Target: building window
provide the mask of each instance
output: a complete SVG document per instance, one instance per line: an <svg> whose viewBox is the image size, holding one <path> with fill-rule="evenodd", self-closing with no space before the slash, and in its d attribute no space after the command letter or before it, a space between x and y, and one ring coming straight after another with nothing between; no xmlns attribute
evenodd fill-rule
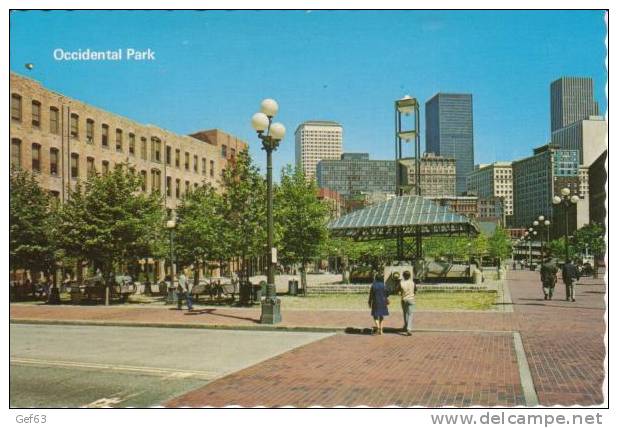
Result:
<svg viewBox="0 0 618 428"><path fill-rule="evenodd" d="M21 140L15 138L11 140L11 165L16 168L21 168Z"/></svg>
<svg viewBox="0 0 618 428"><path fill-rule="evenodd" d="M118 152L122 152L123 150L123 135L122 130L117 128L116 131L116 151Z"/></svg>
<svg viewBox="0 0 618 428"><path fill-rule="evenodd" d="M95 172L95 167L94 163L95 161L93 157L87 157L87 174L88 176L92 176Z"/></svg>
<svg viewBox="0 0 618 428"><path fill-rule="evenodd" d="M158 138L154 137L153 136L151 140L152 148L152 160L157 162L161 162L161 142Z"/></svg>
<svg viewBox="0 0 618 428"><path fill-rule="evenodd" d="M32 126L38 128L40 127L41 119L41 104L39 101L33 100L32 103Z"/></svg>
<svg viewBox="0 0 618 428"><path fill-rule="evenodd" d="M167 176L166 179L166 195L169 197L173 196L172 195L172 178L169 176Z"/></svg>
<svg viewBox="0 0 618 428"><path fill-rule="evenodd" d="M212 160L210 160L210 177L214 177L215 175L215 162Z"/></svg>
<svg viewBox="0 0 618 428"><path fill-rule="evenodd" d="M38 143L33 143L32 146L32 170L35 172L40 172L41 169L41 165L40 161L41 157L41 147Z"/></svg>
<svg viewBox="0 0 618 428"><path fill-rule="evenodd" d="M50 107L50 133L57 134L59 134L59 110L55 107Z"/></svg>
<svg viewBox="0 0 618 428"><path fill-rule="evenodd" d="M180 198L181 194L181 181L180 179L176 179L176 185L175 194L176 198Z"/></svg>
<svg viewBox="0 0 618 428"><path fill-rule="evenodd" d="M70 133L72 138L79 139L79 118L78 114L74 113L72 113L70 117Z"/></svg>
<svg viewBox="0 0 618 428"><path fill-rule="evenodd" d="M141 143L140 152L141 159L146 160L148 159L147 154L147 141L146 137L142 137L141 139Z"/></svg>
<svg viewBox="0 0 618 428"><path fill-rule="evenodd" d="M109 171L109 161L105 160L103 160L102 163L102 169L101 167L102 174L107 174Z"/></svg>
<svg viewBox="0 0 618 428"><path fill-rule="evenodd" d="M227 158L227 147L226 145L222 145L221 148L221 155L223 158Z"/></svg>
<svg viewBox="0 0 618 428"><path fill-rule="evenodd" d="M141 170L143 171L140 171L141 179L141 188L143 192L146 192L147 190L147 173L145 170Z"/></svg>
<svg viewBox="0 0 618 428"><path fill-rule="evenodd" d="M202 158L202 171L201 171L204 176L207 174L207 167L206 158Z"/></svg>
<svg viewBox="0 0 618 428"><path fill-rule="evenodd" d="M71 153L71 178L76 179L79 177L79 155L75 153Z"/></svg>
<svg viewBox="0 0 618 428"><path fill-rule="evenodd" d="M17 121L21 121L22 117L22 98L20 95L16 94L12 94L11 97L11 115L12 119Z"/></svg>
<svg viewBox="0 0 618 428"><path fill-rule="evenodd" d="M131 133L129 133L129 154L133 156L135 156L135 134Z"/></svg>
<svg viewBox="0 0 618 428"><path fill-rule="evenodd" d="M153 169L151 172L151 188L152 192L155 192L160 193L161 187L161 173L158 169Z"/></svg>
<svg viewBox="0 0 618 428"><path fill-rule="evenodd" d="M50 151L50 174L53 175L57 175L58 173L59 151L59 150L55 148L51 148Z"/></svg>
<svg viewBox="0 0 618 428"><path fill-rule="evenodd" d="M166 148L165 161L167 165L171 165L171 157L172 157L171 153L172 151L171 146L166 146Z"/></svg>
<svg viewBox="0 0 618 428"><path fill-rule="evenodd" d="M190 191L190 183L189 181L185 181L185 195L187 195Z"/></svg>
<svg viewBox="0 0 618 428"><path fill-rule="evenodd" d="M175 152L175 164L176 168L180 168L180 149L176 149Z"/></svg>
<svg viewBox="0 0 618 428"><path fill-rule="evenodd" d="M235 157L236 153L234 148L231 148L230 158L233 160L234 158L235 160Z"/></svg>
<svg viewBox="0 0 618 428"><path fill-rule="evenodd" d="M194 172L197 173L198 171L198 156L196 155L194 155Z"/></svg>
<svg viewBox="0 0 618 428"><path fill-rule="evenodd" d="M185 152L185 169L188 170L190 169L190 154L187 152Z"/></svg>
<svg viewBox="0 0 618 428"><path fill-rule="evenodd" d="M107 148L109 147L109 126L106 124L102 124L101 141L102 147Z"/></svg>

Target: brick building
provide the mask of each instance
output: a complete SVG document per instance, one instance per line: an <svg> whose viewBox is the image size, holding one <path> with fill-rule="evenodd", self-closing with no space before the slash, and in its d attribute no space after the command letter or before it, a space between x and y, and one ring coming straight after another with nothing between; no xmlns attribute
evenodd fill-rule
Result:
<svg viewBox="0 0 618 428"><path fill-rule="evenodd" d="M24 169L34 172L43 188L62 201L66 200L70 188L93 171L104 173L120 163L127 162L134 166L144 179L144 191L161 191L165 198L166 207L173 209L186 191L206 182L218 189L221 173L236 154L248 147L244 141L217 129L197 132L189 136L177 134L155 126L141 124L124 117L108 112L50 90L33 80L11 73L10 78L11 99L10 144L11 163Z"/></svg>
<svg viewBox="0 0 618 428"><path fill-rule="evenodd" d="M45 88L36 81L11 72L10 77L11 107L10 116L10 157L12 165L33 172L42 187L61 202L67 200L70 189L94 171L104 173L118 164L127 162L133 166L143 179L143 192L161 192L165 199L165 205L170 213L188 190L207 182L219 189L221 173L238 152L248 149L247 143L218 129L200 131L190 135L180 135L156 126L141 124L127 118L111 113Z"/></svg>

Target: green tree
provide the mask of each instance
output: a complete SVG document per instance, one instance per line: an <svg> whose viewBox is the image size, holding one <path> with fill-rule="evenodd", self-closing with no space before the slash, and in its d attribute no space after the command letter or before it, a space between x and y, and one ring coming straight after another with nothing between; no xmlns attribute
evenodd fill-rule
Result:
<svg viewBox="0 0 618 428"><path fill-rule="evenodd" d="M551 241L547 244L547 248L552 256L565 261L566 255L566 249L564 239L560 238L561 239L556 239Z"/></svg>
<svg viewBox="0 0 618 428"><path fill-rule="evenodd" d="M490 257L497 258L500 260L500 263L511 255L512 251L512 243L510 237L502 227L497 227L495 230L493 235L489 238L488 245L488 253Z"/></svg>
<svg viewBox="0 0 618 428"><path fill-rule="evenodd" d="M192 264L196 266L215 260L219 260L226 257L228 252L224 235L226 221L223 202L223 198L209 185L204 185L188 193L182 200L176 211L176 240L175 251L177 259L184 266ZM199 269L195 269L194 281L197 285L199 279Z"/></svg>
<svg viewBox="0 0 618 428"><path fill-rule="evenodd" d="M329 212L328 206L317 198L317 188L314 180L307 180L300 168L294 169L289 165L282 170L280 184L277 189L274 207L275 221L280 230L279 246L282 259L288 263L301 263L301 282L306 294L307 289L306 278L306 267L308 262L321 254L322 248L326 245L328 233L326 226Z"/></svg>
<svg viewBox="0 0 618 428"><path fill-rule="evenodd" d="M249 278L247 258L263 255L266 249L266 183L264 178L260 175L257 167L253 164L248 151L242 151L223 173L222 181L223 187L222 211L226 220L221 242L224 246L227 258L240 257L243 263L242 275Z"/></svg>
<svg viewBox="0 0 618 428"><path fill-rule="evenodd" d="M584 226L576 231L573 236L572 243L575 251L579 254L585 254L587 253L596 257L600 257L604 255L605 251L605 229L603 225L597 223L593 223Z"/></svg>
<svg viewBox="0 0 618 428"><path fill-rule="evenodd" d="M126 164L121 164L105 175L93 174L82 184L78 184L60 210L56 238L59 247L70 257L90 262L93 267L101 271L106 285L106 296L105 303L109 305L109 288L113 283L113 273L124 264L148 256L158 256L161 249L164 213L161 197L156 193L146 195L140 192L141 180Z"/></svg>
<svg viewBox="0 0 618 428"><path fill-rule="evenodd" d="M577 230L574 234L572 244L576 253L582 255L588 254L594 257L594 273L596 278L598 267L598 259L604 256L606 250L605 239L605 228L603 225L596 223L591 223Z"/></svg>
<svg viewBox="0 0 618 428"><path fill-rule="evenodd" d="M47 192L40 187L35 177L29 172L16 169L12 169L10 173L9 242L9 259L10 269L14 270L19 269L30 270L32 274L43 272L48 276L52 274L54 267L54 244L52 233L54 226L54 207Z"/></svg>

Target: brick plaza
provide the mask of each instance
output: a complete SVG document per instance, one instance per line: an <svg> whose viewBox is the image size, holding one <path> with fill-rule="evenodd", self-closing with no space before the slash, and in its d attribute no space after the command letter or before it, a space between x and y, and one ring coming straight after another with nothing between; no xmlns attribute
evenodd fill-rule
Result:
<svg viewBox="0 0 618 428"><path fill-rule="evenodd" d="M385 335L376 337L363 334L364 329L371 325L369 314L362 311L283 311L284 321L275 327L259 325L259 308L208 308L191 314L163 308L135 307L99 307L11 305L12 322L56 322L125 325L159 325L238 329L266 328L335 331L334 335L291 350L261 363L223 377L165 403L169 406L297 406L461 406L600 405L604 402L603 391L605 349L604 342L605 287L602 279L583 278L577 289L575 303L565 302L562 281L558 282L554 301L543 301L538 272L511 271L507 277L513 304L506 304L503 311L481 312L418 312L415 316L415 333L411 338L397 334L402 320L398 308L393 307L393 315L387 318ZM517 352L518 335L523 345L522 352Z"/></svg>

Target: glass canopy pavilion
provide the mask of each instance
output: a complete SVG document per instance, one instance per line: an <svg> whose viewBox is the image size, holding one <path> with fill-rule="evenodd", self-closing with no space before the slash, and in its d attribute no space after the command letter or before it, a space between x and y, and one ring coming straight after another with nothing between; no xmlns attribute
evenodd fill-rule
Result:
<svg viewBox="0 0 618 428"><path fill-rule="evenodd" d="M376 204L340 217L331 221L328 226L331 236L351 238L360 241L379 239L394 239L398 236L411 237L439 235L443 236L464 235L477 235L480 231L476 223L462 215L452 212L448 207L442 206L431 200L418 196L407 195L395 197L382 203Z"/></svg>

